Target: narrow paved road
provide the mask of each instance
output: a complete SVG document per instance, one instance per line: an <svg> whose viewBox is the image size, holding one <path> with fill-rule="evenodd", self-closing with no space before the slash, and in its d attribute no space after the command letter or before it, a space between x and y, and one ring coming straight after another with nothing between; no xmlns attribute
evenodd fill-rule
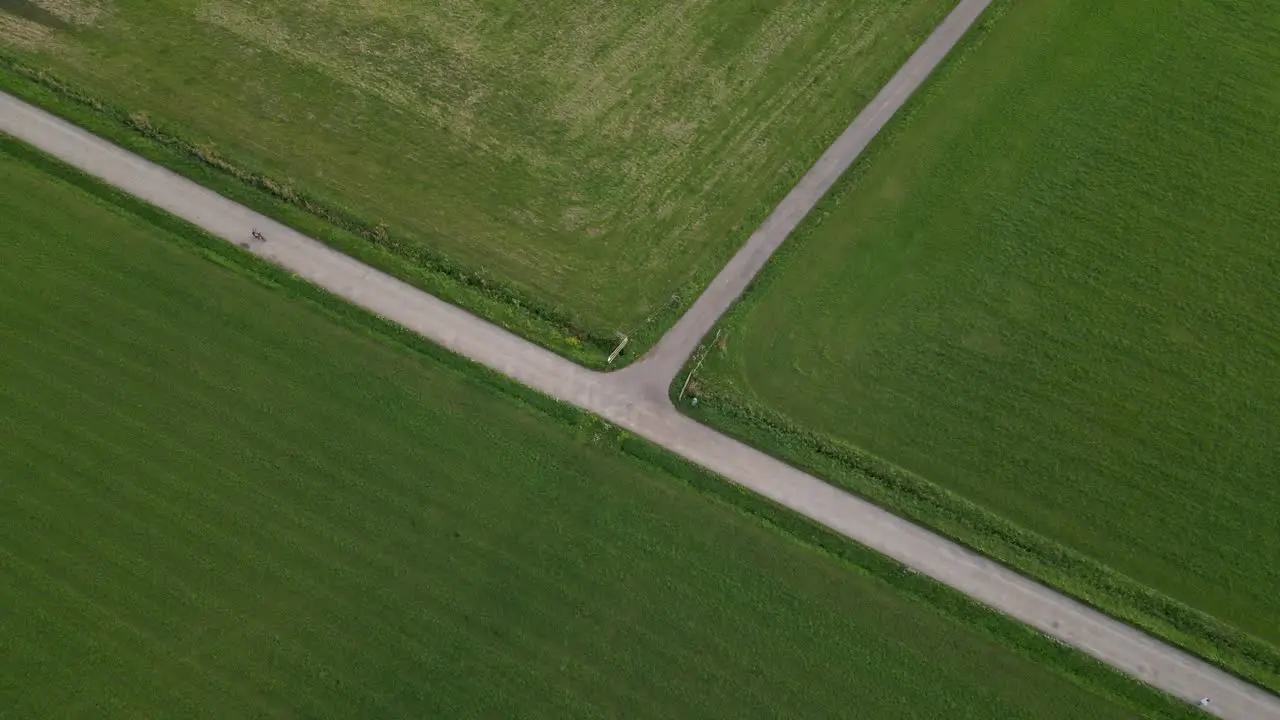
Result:
<svg viewBox="0 0 1280 720"><path fill-rule="evenodd" d="M715 278L690 309L642 360L619 372L648 398L657 401L659 396L666 397L668 387L702 339L744 291L774 253L893 116L921 85L989 5L992 0L962 0L819 159Z"/></svg>
<svg viewBox="0 0 1280 720"><path fill-rule="evenodd" d="M749 241L747 260L699 299L697 320L681 321L682 330L639 364L613 375L589 371L90 134L7 95L0 94L0 129L230 242L245 243L256 226L268 240L251 246L251 251L348 300L539 391L597 415L900 562L1176 696L1189 700L1212 697L1211 714L1241 720L1280 719L1279 699L919 527L685 417L669 404L665 386L694 346L819 197L952 46L989 0L964 0L906 68L829 151L784 204Z"/></svg>

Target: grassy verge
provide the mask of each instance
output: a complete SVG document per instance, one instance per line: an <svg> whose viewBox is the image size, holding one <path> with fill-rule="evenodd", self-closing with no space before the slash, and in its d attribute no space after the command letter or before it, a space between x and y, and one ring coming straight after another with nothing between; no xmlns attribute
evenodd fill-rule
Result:
<svg viewBox="0 0 1280 720"><path fill-rule="evenodd" d="M128 716L151 706L198 715L209 710L328 715L523 711L560 717L595 712L734 714L765 706L782 713L845 709L851 697L881 717L936 711L952 716L1101 717L1194 717L1191 709L948 590L594 419L499 377L11 140L0 138L3 163L39 169L101 207L91 212L58 202L18 171L6 176L26 204L5 223L5 285L20 282L23 293L5 293L8 352L0 367L23 382L6 383L5 520L0 526L0 562L21 582L0 584L0 600L24 626L4 628L7 673L0 689L8 708Z"/></svg>
<svg viewBox="0 0 1280 720"><path fill-rule="evenodd" d="M1262 3L1217 4L1189 0L1166 5L1031 2L999 4L782 250L720 327L724 346L712 348L693 386L702 397L693 415L1204 658L1260 686L1280 691L1280 657L1275 626L1277 569L1254 558L1279 553L1273 474L1277 437L1270 409L1277 401L1280 340L1270 328L1280 305L1275 289L1276 155L1265 129L1280 96L1272 68L1280 29L1273 6Z"/></svg>

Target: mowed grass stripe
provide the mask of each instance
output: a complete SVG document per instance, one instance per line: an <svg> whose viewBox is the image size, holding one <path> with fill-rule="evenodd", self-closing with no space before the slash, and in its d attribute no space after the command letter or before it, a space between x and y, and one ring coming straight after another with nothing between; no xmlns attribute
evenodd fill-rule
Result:
<svg viewBox="0 0 1280 720"><path fill-rule="evenodd" d="M332 546L316 549L314 545L308 546L308 550L305 554L307 559L312 561L350 546L352 537L333 537L328 544ZM292 535L279 532L272 533L273 536L257 543L257 547L281 547L281 543L287 539L297 542L298 537L296 530ZM263 528L263 517L256 517L237 530L237 536L256 528ZM503 575L519 575L521 571L521 564L508 560L501 569ZM365 560L374 560L376 565L385 565L386 557L373 555L367 546L361 550ZM270 507L277 508L288 508L287 501L281 502L279 498L271 498ZM262 506L263 497L252 497L243 499L255 506ZM352 567L344 565L340 570L348 574L354 572ZM353 507L344 502L345 497L335 504L349 508ZM154 608L139 609L140 614L149 614ZM148 484L156 481L160 478L154 476L147 478ZM323 592L323 588L309 588L310 592ZM436 608L441 611L447 611L447 604ZM334 535L333 529L328 529L325 535ZM273 568L272 572L282 572L282 568ZM359 580L364 581L369 578L360 575ZM313 523L310 529L327 530L323 528L315 528ZM561 591L565 590L563 584L558 584ZM176 450L177 446L171 445L169 449ZM207 513L212 510L207 508L203 511ZM528 599L539 600L535 596ZM393 571L395 566L386 569ZM339 568L329 568L334 571ZM698 638L704 641L708 638ZM243 550L242 546L236 550ZM221 518L225 521L230 518ZM365 518L366 521L374 518ZM540 604L535 603L535 608ZM337 600L331 596L331 600ZM88 468L81 468L82 471Z"/></svg>
<svg viewBox="0 0 1280 720"><path fill-rule="evenodd" d="M164 640L124 626L112 613L28 565L9 553L0 553L0 565L11 580L14 592L0 596L9 608L29 604L34 596L39 601L40 612L30 613L20 619L27 627L24 633L12 633L6 649L15 659L7 665L6 679L0 684L7 696L59 697L67 714L104 714L105 709L117 714L127 710L126 704L99 698L86 702L67 689L114 682L112 674L120 668L147 668L154 664L153 654L136 650L143 643L160 646ZM201 669L194 679L188 671L190 663L164 663L139 680L151 692L181 689L182 697L173 697L170 707L179 712L197 712L199 707L219 702L223 698L242 698L250 689L246 686L221 685L207 669ZM54 648L65 647L76 634L94 639L80 651L91 658L111 657L113 669L95 670L87 679L81 667L70 666L57 657ZM38 706L19 703L8 707L13 712L38 712ZM66 622L67 617L84 618L80 623ZM234 707L234 701L227 701L227 707Z"/></svg>
<svg viewBox="0 0 1280 720"><path fill-rule="evenodd" d="M103 577L129 578L136 583L145 583L150 591L186 595L185 588L170 588L175 579L169 575L160 583L124 546L97 532L102 525L77 523L70 511L78 509L93 517L119 515L116 507L68 487L58 487L64 475L52 471L33 474L32 492L18 498L8 510L16 514L19 510L43 522L43 534L33 538L13 537L10 531L4 531L7 578L11 570L15 585L25 593L38 593L41 600L34 613L22 615L62 643L89 639L86 649L93 657L110 657L116 662L140 660L137 649L142 643L157 646L170 661L182 660L174 645L175 625L151 630L145 620L156 617L149 610L164 609L145 594L127 591L128 583L113 584L97 581ZM203 672L193 680L218 687L205 690L206 702L213 702L220 696L239 697L248 690L246 682L234 687L214 673ZM24 689L35 697L62 697L78 684L66 678L58 682L58 669L48 676L44 670L26 678L33 685L46 675L59 691L41 695L36 686ZM179 666L164 661L156 666L162 669L153 681L171 687ZM38 642L43 651L32 655L16 653L12 660L29 662L44 657L55 644L48 636ZM70 623L59 622L58 605L74 606L79 612L68 613ZM69 470L83 478L93 467L69 463ZM58 468L58 456L41 463L45 468ZM32 500L37 490L53 501L45 503ZM22 528L20 522L5 523L6 528ZM63 540L56 547L50 544L51 537ZM86 557L94 558L91 565L84 565ZM109 675L106 667L96 675ZM162 543L151 548L167 548ZM149 676L140 680L150 684Z"/></svg>
<svg viewBox="0 0 1280 720"><path fill-rule="evenodd" d="M341 547L324 548L326 556L315 550L299 551L299 532L284 533L268 531L261 525L254 523L232 535L224 535L217 541L189 545L169 554L173 563L142 576L137 565L144 556L114 550L119 546L108 546L100 539L66 552L103 550L118 560L105 568L98 564L96 571L133 578L134 583L145 582L150 587L161 577L165 584L172 584L182 563L198 557L206 567L218 568L219 584L250 591L264 583L263 576L241 578L230 563L218 563L210 555L230 539L230 546L220 553L234 559L249 557L266 565L260 575L275 576L297 584L311 602L320 602L343 618L350 634L344 635L346 651L356 651L366 643L374 642L383 647L412 653L413 648L405 631L370 623L366 620L387 604L367 574L357 572L352 566L336 561L334 555L341 551ZM451 621L460 619L456 604L441 600L433 601L435 593L415 597L418 607L428 606L432 612L426 618L440 618L429 629L428 634L437 637L450 634ZM133 618L123 621L127 627L137 627L137 619L151 617L163 608L155 603L145 604L146 594L131 593L119 597L100 599L98 603L127 609ZM156 528L154 520L144 547L171 546L173 534L192 527L190 522L177 522ZM325 582L343 578L368 591L358 600L329 591ZM307 645L315 644L314 630L303 634L312 636L309 642L296 631L291 650L302 656L307 655ZM154 501L153 494L123 492L124 498L138 504ZM174 628L169 627L145 638L148 642L162 642ZM243 536L254 528L267 537L256 542L246 542ZM94 468L81 462L71 471L82 476ZM162 561L152 553L147 553L147 565ZM132 527L138 524L127 516L118 518ZM366 548L362 559L372 560ZM270 672L270 667L262 666L256 670ZM290 558L289 549L298 553ZM195 531L208 530L197 525ZM502 570L516 569L511 564ZM347 680L356 684L358 677ZM211 512L202 508L202 515Z"/></svg>
<svg viewBox="0 0 1280 720"><path fill-rule="evenodd" d="M219 522L236 524L235 536L242 538L246 535L262 534L279 523L278 517L274 524L265 512L238 522L225 507L219 508L216 503L213 507L206 506L201 508L201 514L217 513ZM333 566L333 554L351 545L349 538L333 539L326 543L327 547L317 549L310 545L303 558L313 563L319 558L328 557L329 571L339 570L349 574L353 569L349 564L339 568ZM300 539L297 529L288 534L277 529L256 542L258 548L270 547L276 549L275 554L277 558L281 549L297 546ZM263 500L270 500L267 506L274 512L287 511L291 504L288 499L266 498L260 492L245 498L233 498L233 504L238 507L259 508L264 506ZM323 520L308 523L308 530L321 532L328 537L333 535L332 525L335 518L329 517L329 528L322 525ZM166 451L182 454L182 445L172 442L164 442L168 439L162 433L150 439L165 445ZM296 558L267 568L271 574L279 573L287 578L290 574L288 570L291 562L296 563ZM118 439L97 442L98 450L110 453L111 447L121 447ZM163 481L163 473L153 473L143 479L139 484L149 486ZM366 561L383 559L371 555L369 547L361 548L362 560ZM132 498L135 502L150 500L155 496L142 491ZM306 588L309 594L326 595L323 586L313 586ZM92 472L93 468L83 463L73 472L77 475ZM519 566L513 562L502 569L507 572L519 572ZM191 520L183 518L181 523L174 523L173 528L189 527ZM138 613L145 616L150 614L156 608L139 608ZM343 503L344 497L335 501L335 506L358 507ZM164 540L153 531L151 541L158 543ZM236 551L242 553L246 550L244 543L237 543ZM67 405L73 410L78 404L84 410L84 405L73 401ZM118 491L131 484L126 482L116 486ZM123 393L128 396L132 392L136 398L137 389ZM331 594L328 599L334 601L341 599ZM193 499L185 496L182 501L188 503ZM59 413L50 417L55 420L63 414ZM262 578L254 578L255 582L261 582ZM80 401L84 398L73 398L74 401ZM206 494L203 499L207 500L211 497ZM125 438L127 447L127 441L135 438ZM271 556L259 553L267 558ZM368 586L367 582L359 583ZM136 604L130 601L129 605Z"/></svg>
<svg viewBox="0 0 1280 720"><path fill-rule="evenodd" d="M935 606L937 587L904 593L889 583L924 583L899 573L874 575L780 534L752 516L640 460L616 431L587 418L534 410L535 399L461 364L455 366L395 340L392 329L305 295L313 290L198 235L183 240L160 229L167 220L104 189L14 144L1 142L0 167L0 344L0 424L12 437L0 450L0 618L39 617L36 623L6 624L0 665L67 685L0 681L0 705L24 716L252 715L365 716L719 716L839 714L854 705L879 717L1113 717L1177 715L1181 706L1020 628L963 604ZM189 248L202 244L224 253L216 263Z"/></svg>
<svg viewBox="0 0 1280 720"><path fill-rule="evenodd" d="M264 507L277 508L288 508L287 500L282 502L279 498L270 498L269 504L262 502L269 499L260 495L243 499L257 507ZM115 388L120 396L125 397L136 394L141 388L131 388L119 385ZM379 514L397 506L404 506L406 501L402 499L394 499L389 507L380 508L377 512ZM347 498L334 498L334 505L350 509L358 509L346 502ZM170 452L182 453L181 445L173 442L164 442ZM263 518L258 517L252 519L246 524L248 528L258 527ZM362 522L371 522L377 519L372 515L366 515L358 519ZM699 638L704 642L719 644L715 637L710 638ZM349 542L349 538L334 539L334 542L342 544ZM163 435L151 439L156 442L161 442L167 439ZM508 570L518 572L520 567L513 565ZM679 603L688 600L694 600L694 598L680 598ZM215 418L215 425L221 422L221 418ZM277 452L284 448L276 448ZM76 402L68 403L74 406ZM240 532L244 531L243 527Z"/></svg>
<svg viewBox="0 0 1280 720"><path fill-rule="evenodd" d="M1280 275L1275 228L1280 226L1280 154L1272 138L1280 108L1280 11L1274 3L1180 0L1170 3L1029 2L998 5L983 36L952 61L795 236L727 323L697 382L705 418L1167 638L1274 689L1280 688L1280 567L1256 559L1280 555L1279 499L1280 434L1273 409L1280 405Z"/></svg>
<svg viewBox="0 0 1280 720"><path fill-rule="evenodd" d="M200 541L210 528L187 514L175 518L174 506L158 499L156 493L140 489L140 484L155 485L160 481L160 475L143 476L138 484L118 483L111 488L131 504L146 510L150 518L160 513L171 516L171 522L161 525L140 523L137 516L123 511L119 504L101 506L118 526L147 530L131 539L138 544L169 549L167 553L143 563L141 557L122 550L111 555L118 568L138 581L146 581L154 586L147 588L152 594L180 576L172 575L194 556L200 557L202 566L218 565L217 558L211 556L213 549L224 547L225 560L249 554L256 562L266 564L265 573L289 577L289 566L305 562L315 563L320 553L300 547L296 535L283 537L270 523L251 523L219 538L220 545ZM135 620L150 617L162 607L155 602L147 605L147 595L131 596L119 598L136 614ZM219 583L240 584L247 589L262 582L262 577L241 577L229 562L222 565L233 570L219 575ZM206 589L182 584L179 578L179 586L171 589L169 600L186 600L200 598ZM78 456L62 455L80 461L68 469L68 473L82 476L93 472L94 467ZM86 550L90 545L108 550L124 548L98 538L84 538L80 550ZM177 542L184 530L194 536L192 541L184 545ZM326 591L322 585L307 587L308 592L323 596ZM351 574L351 567L336 567L331 559L326 565ZM292 557L279 557L291 549L298 553ZM123 590L126 586L118 588L108 586L104 589ZM262 538L251 537L256 529ZM57 486L58 479L45 479ZM146 567L160 563L160 569ZM162 561L167 558L172 563L166 566ZM211 511L201 507L201 515ZM82 508L91 509L87 500ZM66 489L74 491L76 487L69 485ZM57 522L50 513L50 522ZM166 627L167 632L176 627ZM290 564L274 564L283 561Z"/></svg>

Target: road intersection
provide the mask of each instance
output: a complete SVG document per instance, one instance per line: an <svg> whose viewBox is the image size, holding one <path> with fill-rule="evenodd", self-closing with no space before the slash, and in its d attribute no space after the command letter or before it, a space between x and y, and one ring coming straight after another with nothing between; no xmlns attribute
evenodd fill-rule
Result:
<svg viewBox="0 0 1280 720"><path fill-rule="evenodd" d="M1206 713L1241 720L1280 719L1280 699L958 545L705 426L680 413L670 402L667 388L700 341L741 294L777 248L975 22L992 0L962 0L957 7L803 178L689 310L642 360L614 374L595 372L575 364L72 125L8 95L0 94L0 130L241 247L256 229L267 241L248 243L246 249L347 300L538 391L596 415L957 590L1156 687L1192 703L1211 697Z"/></svg>

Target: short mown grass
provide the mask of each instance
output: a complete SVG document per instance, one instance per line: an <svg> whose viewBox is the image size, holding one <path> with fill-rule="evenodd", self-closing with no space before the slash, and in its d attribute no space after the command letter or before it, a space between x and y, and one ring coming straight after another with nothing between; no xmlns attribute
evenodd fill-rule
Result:
<svg viewBox="0 0 1280 720"><path fill-rule="evenodd" d="M1267 559L1280 557L1280 430L1275 409L1280 406L1280 144L1276 140L1280 93L1280 5L1256 0L1111 3L1088 0L1023 0L999 4L976 35L805 224L727 321L694 384L702 417L1185 647L1274 690L1280 688L1280 565Z"/></svg>
<svg viewBox="0 0 1280 720"><path fill-rule="evenodd" d="M356 246L394 272L569 356L598 363L622 330L640 350L671 322L953 4L955 0L770 0L735 5L704 0L472 1L111 0L62 0L49 4L60 24L0 7L4 86L110 136L159 133L169 151L156 158L187 173L193 156L234 179L355 234L338 242L344 250Z"/></svg>
<svg viewBox="0 0 1280 720"><path fill-rule="evenodd" d="M850 543L844 542L571 409L524 390L0 136L0 542L0 715L19 717L670 717L833 716L856 708L872 717L1126 718L1180 716L1181 705Z"/></svg>

